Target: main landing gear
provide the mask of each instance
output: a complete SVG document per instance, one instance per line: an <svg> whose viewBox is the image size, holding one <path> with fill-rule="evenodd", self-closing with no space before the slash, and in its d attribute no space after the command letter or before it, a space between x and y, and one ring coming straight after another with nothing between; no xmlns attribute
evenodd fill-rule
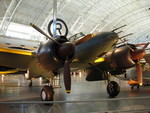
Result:
<svg viewBox="0 0 150 113"><path fill-rule="evenodd" d="M112 98L118 95L120 91L120 88L117 82L113 81L110 81L107 86L107 91L109 95L109 98Z"/></svg>
<svg viewBox="0 0 150 113"><path fill-rule="evenodd" d="M137 86L137 90L138 88L139 90L140 86L139 84L135 84L131 85L131 87L132 91L134 88L134 86Z"/></svg>
<svg viewBox="0 0 150 113"><path fill-rule="evenodd" d="M54 95L54 91L53 87L50 83L49 81L48 84L49 85L44 85L44 86L41 90L40 96L42 101L53 101ZM49 105L53 105L52 102L51 104L47 104Z"/></svg>
<svg viewBox="0 0 150 113"><path fill-rule="evenodd" d="M44 101L53 101L54 91L52 85L50 86L46 85L42 88L41 93L41 100Z"/></svg>

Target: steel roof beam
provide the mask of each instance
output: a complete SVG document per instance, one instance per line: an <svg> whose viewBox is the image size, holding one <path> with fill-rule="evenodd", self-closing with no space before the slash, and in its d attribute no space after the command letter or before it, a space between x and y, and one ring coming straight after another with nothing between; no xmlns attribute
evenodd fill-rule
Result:
<svg viewBox="0 0 150 113"><path fill-rule="evenodd" d="M49 12L49 13L47 17L45 19L41 27L41 28L45 28L52 17L53 9ZM61 8L59 8L61 4L62 4L66 1L60 2L62 3L58 2L57 5L58 13L60 13L71 1L72 0L67 0L67 4L66 2L65 5Z"/></svg>
<svg viewBox="0 0 150 113"><path fill-rule="evenodd" d="M7 29L11 21L11 20L15 13L17 9L22 1L23 0L12 0L7 9L3 19L0 25L0 33L1 35L5 35Z"/></svg>

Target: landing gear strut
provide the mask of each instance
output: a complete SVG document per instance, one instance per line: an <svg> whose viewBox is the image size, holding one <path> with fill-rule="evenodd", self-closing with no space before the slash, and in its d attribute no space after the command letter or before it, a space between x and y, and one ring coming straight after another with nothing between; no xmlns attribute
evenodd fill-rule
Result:
<svg viewBox="0 0 150 113"><path fill-rule="evenodd" d="M137 86L137 90L138 88L139 90L140 86L139 84L135 84L131 85L131 87L132 91L134 88L134 86Z"/></svg>
<svg viewBox="0 0 150 113"><path fill-rule="evenodd" d="M107 91L109 95L109 98L112 98L118 95L120 91L120 88L117 82L113 81L110 81L107 86Z"/></svg>
<svg viewBox="0 0 150 113"><path fill-rule="evenodd" d="M29 84L29 87L32 87L32 78Z"/></svg>

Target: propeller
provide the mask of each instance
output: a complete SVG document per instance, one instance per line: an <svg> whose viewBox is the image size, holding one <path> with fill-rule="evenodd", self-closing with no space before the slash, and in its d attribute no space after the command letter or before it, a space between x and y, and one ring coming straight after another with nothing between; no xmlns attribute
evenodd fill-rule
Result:
<svg viewBox="0 0 150 113"><path fill-rule="evenodd" d="M53 38L52 38L48 35L42 30L38 27L35 25L31 23L30 22L30 26L31 26L39 32L51 40L58 45L57 51L56 52L58 56L59 54L60 58L63 58L61 59L65 60L64 65L64 82L65 88L67 93L70 93L71 91L71 81L70 68L69 64L70 64L69 56L73 54L75 50L75 45L78 45L83 43L87 41L94 36L94 34L90 34L86 36L85 36L82 38L75 41L75 43L72 43L68 41L63 43L59 43L58 41Z"/></svg>
<svg viewBox="0 0 150 113"><path fill-rule="evenodd" d="M67 93L70 93L71 91L71 80L70 69L69 62L70 64L69 60L69 56L73 54L75 50L75 45L74 44L70 42L65 42L67 43L62 43L62 46L59 47L57 51L57 54L63 58L65 59L64 68L64 83L66 90Z"/></svg>
<svg viewBox="0 0 150 113"><path fill-rule="evenodd" d="M125 35L119 38L122 44L123 42L125 46L126 45L130 50L134 52L134 51L130 46L125 43L126 40L125 39L123 40L121 39L126 37L134 34L132 33Z"/></svg>
<svg viewBox="0 0 150 113"><path fill-rule="evenodd" d="M75 50L75 44L72 43L67 41L68 42L60 43L56 40L47 35L45 32L35 25L31 23L30 24L31 26L45 36L51 40L58 45L58 47L56 53L61 57L59 58L63 58L65 60L64 67L64 80L65 88L67 93L70 93L71 89L71 80L70 69L69 62L70 64L69 56L73 54Z"/></svg>
<svg viewBox="0 0 150 113"><path fill-rule="evenodd" d="M146 47L150 44L148 43L144 44L135 44L135 46L145 45L144 46L142 49L137 49L131 52L131 59L137 62L135 62L135 63L137 78L138 76L138 82L134 82L137 83L140 85L142 85L143 80L142 69L140 63L140 59L142 59L145 55L145 51Z"/></svg>
<svg viewBox="0 0 150 113"><path fill-rule="evenodd" d="M120 41L126 45L131 51L131 59L135 61L136 61L135 64L137 77L138 79L138 81L132 81L134 80L128 82L132 84L133 83L137 84L138 83L140 85L142 85L143 80L142 69L140 63L140 61L139 60L143 58L144 58L145 52L145 50L149 44L150 43L142 44L134 44L135 46L139 46L143 45L145 46L141 49L135 49L135 50L127 44L125 43L126 42L121 39L127 36L131 35L134 33L129 33L131 34L128 34L124 36L120 37Z"/></svg>

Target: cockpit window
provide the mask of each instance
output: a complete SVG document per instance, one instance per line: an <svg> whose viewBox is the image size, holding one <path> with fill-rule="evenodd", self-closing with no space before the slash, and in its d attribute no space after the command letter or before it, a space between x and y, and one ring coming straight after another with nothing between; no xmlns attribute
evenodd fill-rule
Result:
<svg viewBox="0 0 150 113"><path fill-rule="evenodd" d="M72 41L70 42L77 40L77 39L82 37L86 35L85 33L81 32L78 33L68 38L68 40Z"/></svg>

